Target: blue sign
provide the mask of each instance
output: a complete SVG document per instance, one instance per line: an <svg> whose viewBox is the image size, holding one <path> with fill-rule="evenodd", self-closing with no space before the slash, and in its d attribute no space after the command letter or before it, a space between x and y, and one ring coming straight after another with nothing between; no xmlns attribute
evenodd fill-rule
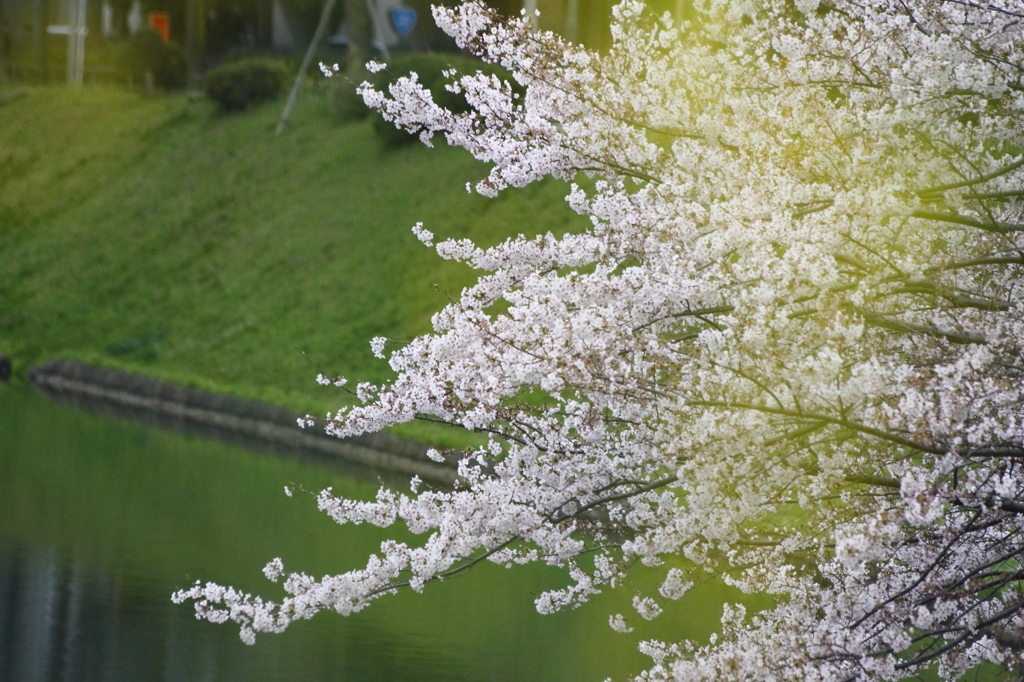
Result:
<svg viewBox="0 0 1024 682"><path fill-rule="evenodd" d="M415 25L417 17L416 12L413 8L405 7L401 7L396 9L392 9L390 13L392 22L398 34L403 37L409 34L413 29Z"/></svg>

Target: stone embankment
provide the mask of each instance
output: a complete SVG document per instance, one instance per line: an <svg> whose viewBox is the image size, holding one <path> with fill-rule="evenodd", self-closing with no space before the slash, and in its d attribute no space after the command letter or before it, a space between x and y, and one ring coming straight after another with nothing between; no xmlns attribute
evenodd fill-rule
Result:
<svg viewBox="0 0 1024 682"><path fill-rule="evenodd" d="M99 411L163 427L214 438L250 448L273 452L333 466L351 475L407 482L412 475L435 484L450 486L455 480L455 467L430 461L424 454L428 446L383 433L344 439L328 436L317 426L300 429L297 422L300 415L280 407L183 387L150 378L65 360L61 360L31 369L27 376L28 382L56 401L94 411Z"/></svg>

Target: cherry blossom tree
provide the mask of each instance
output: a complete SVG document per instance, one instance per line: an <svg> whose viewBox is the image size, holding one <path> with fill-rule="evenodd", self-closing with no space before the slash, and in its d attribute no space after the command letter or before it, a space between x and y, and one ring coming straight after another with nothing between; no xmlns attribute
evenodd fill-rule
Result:
<svg viewBox="0 0 1024 682"><path fill-rule="evenodd" d="M319 507L339 523L404 524L424 539L417 545L386 541L363 569L317 580L270 562L265 575L283 581L287 597L274 603L215 584L197 584L174 598L194 601L199 617L239 623L244 641L328 609L346 615L406 586L417 592L484 559L504 565L541 562L565 568L569 585L535 600L541 613L574 607L600 591L618 588L635 563L662 574L659 593L635 596L635 613L610 614L610 627L627 630L714 573L746 591L775 595L777 606L753 615L729 606L713 643L644 642L653 665L640 679L896 680L932 669L950 680L985 662L1024 672L1024 324L1020 294L1024 279L1024 5L1020 0L696 0L682 25L628 0L614 10L611 49L600 54L534 29L526 19L503 20L477 1L433 11L438 24L464 48L511 71L515 86L491 76L449 74L471 110L447 112L411 74L383 93L361 88L367 103L429 144L437 133L491 165L489 174L471 189L489 196L551 176L573 183L566 201L591 224L585 232L512 239L488 249L464 240L438 241L420 224L414 233L441 256L475 267L479 280L433 318L433 331L402 346L374 339L374 349L397 373L394 382L355 389L361 403L329 419L328 431L347 437L415 419L437 420L489 435L488 445L461 456L454 490L381 490L371 503L319 493Z"/></svg>

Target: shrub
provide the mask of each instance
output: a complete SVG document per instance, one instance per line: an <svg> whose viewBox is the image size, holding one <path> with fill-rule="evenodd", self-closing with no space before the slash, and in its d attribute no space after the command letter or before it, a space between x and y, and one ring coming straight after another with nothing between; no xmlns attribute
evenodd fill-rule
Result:
<svg viewBox="0 0 1024 682"><path fill-rule="evenodd" d="M218 102L223 110L229 111L245 109L254 104L275 98L282 92L287 81L287 72L283 64L275 60L263 58L256 58L227 63L210 70L206 75L204 89L207 95Z"/></svg>
<svg viewBox="0 0 1024 682"><path fill-rule="evenodd" d="M127 43L121 57L121 67L132 80L143 81L146 73L151 73L154 86L164 89L181 89L187 84L187 64L184 51L181 46L175 43L164 43L159 33L151 28L137 32Z"/></svg>
<svg viewBox="0 0 1024 682"><path fill-rule="evenodd" d="M461 113L470 109L463 95L448 91L445 86L451 81L443 75L443 71L454 68L462 75L472 74L478 71L504 79L511 80L509 72L499 66L468 57L447 53L412 53L393 57L388 63L388 67L376 74L373 83L375 90L387 92L390 85L400 78L416 73L421 84L430 91L435 102L452 112ZM417 135L396 127L377 113L373 123L375 131L386 146L399 146L415 141Z"/></svg>
<svg viewBox="0 0 1024 682"><path fill-rule="evenodd" d="M357 92L355 83L341 78L337 78L329 84L329 99L332 111L337 115L342 122L350 122L362 120L369 116L370 111L363 101L362 97Z"/></svg>

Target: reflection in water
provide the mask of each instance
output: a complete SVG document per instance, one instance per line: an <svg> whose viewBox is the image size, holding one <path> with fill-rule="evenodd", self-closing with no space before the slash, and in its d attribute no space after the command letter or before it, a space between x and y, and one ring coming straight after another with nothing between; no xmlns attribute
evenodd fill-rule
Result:
<svg viewBox="0 0 1024 682"><path fill-rule="evenodd" d="M60 682L141 680L194 681L215 679L211 640L188 631L189 613L167 608L142 589L134 589L119 576L111 577L107 569L88 565L80 558L62 561L55 549L1 547L0 552L0 680L27 682ZM160 611L167 612L163 621L148 616Z"/></svg>
<svg viewBox="0 0 1024 682"><path fill-rule="evenodd" d="M636 651L637 641L654 637L706 638L716 626L725 594L720 588L690 592L676 610L649 624L638 620L633 635L614 634L607 626L608 613L629 613L629 594L616 595L567 613L539 616L531 600L542 591L565 583L561 573L538 565L507 571L483 563L464 576L432 585L421 595L407 593L383 600L349 618L322 616L295 625L284 634L262 636L252 648L241 644L235 626L196 621L191 608L172 604L170 594L200 578L276 596L259 570L271 558L281 555L287 567L317 575L361 566L387 536L415 543L417 537L367 525L339 528L317 511L313 499L285 497L282 486L296 484L315 491L331 485L341 495L372 500L377 486L291 460L258 455L233 447L75 411L49 403L36 394L0 389L0 682L144 681L240 681L365 682L403 680L573 682L628 677L651 663Z"/></svg>
<svg viewBox="0 0 1024 682"><path fill-rule="evenodd" d="M238 646L222 637L222 629L212 629L193 619L191 610L170 604L165 587L142 583L107 566L89 565L79 557L64 562L54 549L0 546L0 681L33 682L60 682L148 680L195 682L222 680L341 680L488 679L484 671L462 669L457 660L440 661L430 648L393 640L395 633L362 627L353 641L337 640L336 658L330 666L307 666L290 656L278 657L280 649L265 642L238 655ZM332 655L315 642L308 653L313 658Z"/></svg>
<svg viewBox="0 0 1024 682"><path fill-rule="evenodd" d="M26 562L25 570L19 570L13 559L6 560L4 564L13 568L3 581L5 588L4 602L10 606L3 614L4 632L0 640L3 644L3 661L10 670L10 678L31 681L48 679L47 670L51 657L56 590L55 568L51 558L43 554L37 554Z"/></svg>

